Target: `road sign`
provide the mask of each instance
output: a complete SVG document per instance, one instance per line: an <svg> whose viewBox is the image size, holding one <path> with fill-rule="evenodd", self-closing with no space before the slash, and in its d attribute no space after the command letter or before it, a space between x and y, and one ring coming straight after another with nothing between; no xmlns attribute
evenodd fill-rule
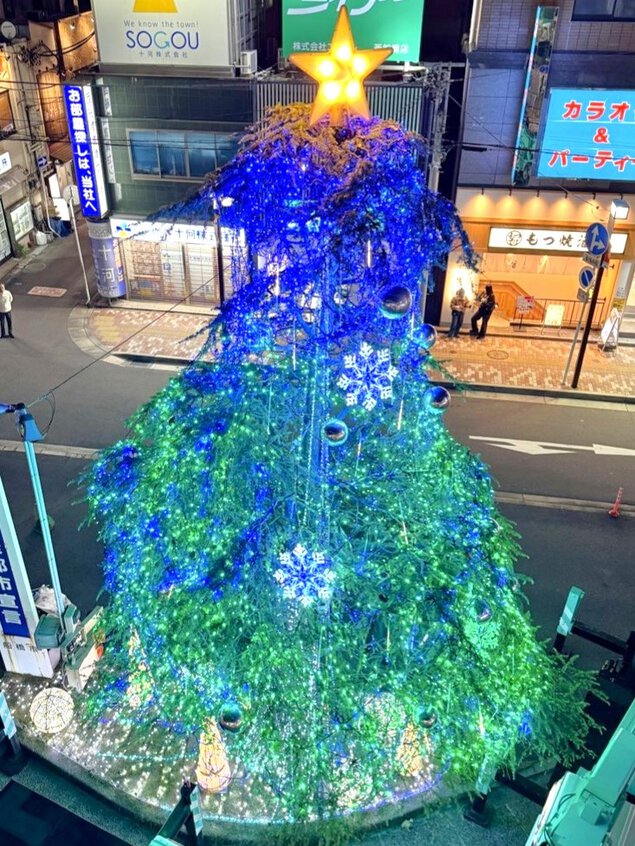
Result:
<svg viewBox="0 0 635 846"><path fill-rule="evenodd" d="M585 242L588 250L592 255L601 256L607 249L609 245L609 234L607 229L603 224L595 223L588 227L585 236Z"/></svg>
<svg viewBox="0 0 635 846"><path fill-rule="evenodd" d="M39 169L44 169L48 164L48 157L46 156L41 156L37 157L37 165Z"/></svg>
<svg viewBox="0 0 635 846"><path fill-rule="evenodd" d="M589 296L589 290L584 288L579 288L577 292L577 300L583 303L587 303Z"/></svg>
<svg viewBox="0 0 635 846"><path fill-rule="evenodd" d="M586 292L592 285L594 280L595 274L595 269L591 267L583 267L579 274L579 284L582 289Z"/></svg>
<svg viewBox="0 0 635 846"><path fill-rule="evenodd" d="M0 719L2 722L4 733L8 739L15 735L17 730L7 701L4 693L0 691Z"/></svg>
<svg viewBox="0 0 635 846"><path fill-rule="evenodd" d="M200 794L198 786L195 786L191 794L190 799L191 812L192 814L195 830L197 835L201 835L203 828L203 819L200 804Z"/></svg>
<svg viewBox="0 0 635 846"><path fill-rule="evenodd" d="M585 263L594 267L599 267L601 263L602 256L595 256L587 252L581 256L581 262Z"/></svg>

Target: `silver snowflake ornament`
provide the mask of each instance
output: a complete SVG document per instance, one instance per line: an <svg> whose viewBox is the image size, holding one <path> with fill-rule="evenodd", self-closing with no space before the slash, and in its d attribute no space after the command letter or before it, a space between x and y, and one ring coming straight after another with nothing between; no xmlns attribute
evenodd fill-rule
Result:
<svg viewBox="0 0 635 846"><path fill-rule="evenodd" d="M298 601L302 606L307 607L313 604L316 600L327 601L331 598L333 590L333 583L336 577L334 571L330 568L328 560L323 552L310 552L303 546L298 543L291 552L284 552L279 554L280 568L273 573L274 578L281 586L283 590L283 595L286 599Z"/></svg>
<svg viewBox="0 0 635 846"><path fill-rule="evenodd" d="M337 382L338 386L346 391L346 402L348 406L360 405L368 411L373 410L379 399L385 400L393 397L392 384L399 371L391 363L390 349L375 350L370 344L363 342L358 353L344 355L344 369Z"/></svg>

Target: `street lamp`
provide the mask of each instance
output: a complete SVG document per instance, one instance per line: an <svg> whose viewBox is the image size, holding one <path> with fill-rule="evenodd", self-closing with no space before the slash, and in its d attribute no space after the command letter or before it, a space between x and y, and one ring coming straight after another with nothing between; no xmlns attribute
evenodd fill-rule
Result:
<svg viewBox="0 0 635 846"><path fill-rule="evenodd" d="M622 199L615 199L611 202L610 213L607 227L608 239L606 248L601 258L601 262L597 272L585 328L582 339L571 386L573 389L577 388L587 346L604 271L610 258L610 241L616 220L627 220L630 208L628 203Z"/></svg>

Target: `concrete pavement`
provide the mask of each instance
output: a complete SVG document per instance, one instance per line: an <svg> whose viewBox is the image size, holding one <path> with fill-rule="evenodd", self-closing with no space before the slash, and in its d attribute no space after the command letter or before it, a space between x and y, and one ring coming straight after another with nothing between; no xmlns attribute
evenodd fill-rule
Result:
<svg viewBox="0 0 635 846"><path fill-rule="evenodd" d="M42 310L56 311L55 332L63 329L65 342L70 337L78 349L94 359L105 359L108 363L147 362L177 367L187 364L198 352L205 338L204 328L215 315L212 310L177 304L116 300L110 305L93 294L91 307L87 308L84 284L80 275L74 238L69 237L35 249L21 261L13 259L0 266L0 278L14 294L14 320L17 337L41 331ZM635 346L621 344L615 352L603 353L598 346L596 333L591 335L578 388L574 391L570 387L579 344L572 358L566 386L562 385L566 362L571 350L572 332L566 330L510 329L504 320L494 315L486 339L478 340L467 334L468 324L458 339L448 340L445 327L440 327L437 343L431 353L439 366L429 372L431 379L474 389L635 403ZM91 291L95 291L89 247L81 225L82 245Z"/></svg>
<svg viewBox="0 0 635 846"><path fill-rule="evenodd" d="M559 335L521 333L509 329L499 321L482 341L464 333L454 340L448 338L443 327L439 329L438 340L431 353L440 366L429 371L430 379L468 387L511 392L635 402L635 346L620 345L614 353L604 353L599 348L595 336L588 345L577 391L561 385L572 342L572 333L563 329ZM86 310L78 307L70 317L71 323L78 336L84 335L94 355L112 354L122 361L143 361L152 360L179 365L191 360L200 348L205 335L199 335L213 315L209 312L186 310L178 306L144 308L144 304L121 300L113 308ZM579 348L577 343L566 382L570 385Z"/></svg>

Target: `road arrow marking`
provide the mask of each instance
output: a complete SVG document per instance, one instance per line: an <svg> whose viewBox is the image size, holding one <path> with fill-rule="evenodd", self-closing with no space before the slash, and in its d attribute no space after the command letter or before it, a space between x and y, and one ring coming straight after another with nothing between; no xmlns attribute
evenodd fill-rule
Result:
<svg viewBox="0 0 635 846"><path fill-rule="evenodd" d="M534 456L539 455L562 454L571 454L579 451L592 452L597 455L605 455L635 457L635 449L631 449L599 444L593 444L589 446L566 444L518 439L475 436L470 436L470 440L483 441L493 446Z"/></svg>

